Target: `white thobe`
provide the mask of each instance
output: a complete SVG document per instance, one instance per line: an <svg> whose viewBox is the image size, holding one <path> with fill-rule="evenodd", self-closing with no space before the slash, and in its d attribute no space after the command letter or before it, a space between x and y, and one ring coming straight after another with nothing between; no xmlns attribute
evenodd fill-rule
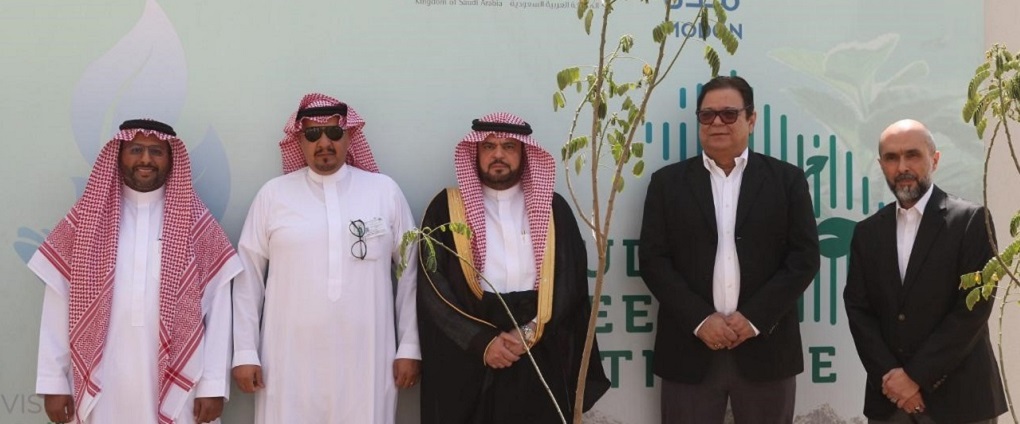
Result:
<svg viewBox="0 0 1020 424"><path fill-rule="evenodd" d="M123 194L111 310L102 361L95 372L102 390L91 405L77 406L85 423L157 423L158 387L160 237L163 221L164 187L144 194L123 186ZM241 271L241 263L236 256L229 259L207 285L202 301L206 335L190 360L202 362L202 373L184 404L177 406L176 423L192 424L194 397L229 397L230 319L230 280ZM68 282L39 251L29 261L28 267L46 284L40 333L36 390L38 394L73 394L68 327Z"/></svg>
<svg viewBox="0 0 1020 424"><path fill-rule="evenodd" d="M407 202L396 183L389 177L344 165L334 175L322 176L306 168L270 180L258 191L244 225L238 248L245 271L236 279L234 287L234 365L261 364L265 387L256 393L256 423L393 423L395 419L396 393L393 370L394 358L420 359L415 308L416 268L409 265L398 278L394 294L392 263L401 260L399 250L403 234L415 226ZM406 250L412 264L417 257L417 244L413 244ZM363 223L364 233L359 239L356 222ZM364 252L363 260L354 255Z"/></svg>
<svg viewBox="0 0 1020 424"><path fill-rule="evenodd" d="M501 293L535 290L536 273L535 263L528 218L526 213L524 194L520 184L505 190L496 190L483 186L486 227L486 257L482 274L491 285L483 283L483 290L492 292L494 287L496 292Z"/></svg>

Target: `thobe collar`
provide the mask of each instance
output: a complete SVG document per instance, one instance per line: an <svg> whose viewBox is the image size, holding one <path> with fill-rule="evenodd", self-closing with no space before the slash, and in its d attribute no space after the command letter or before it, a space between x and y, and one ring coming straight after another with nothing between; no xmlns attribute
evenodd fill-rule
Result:
<svg viewBox="0 0 1020 424"><path fill-rule="evenodd" d="M508 201L513 199L516 197L523 197L523 190L520 183L518 183L511 187L503 190L497 190L483 185L483 193L486 199L493 201Z"/></svg>
<svg viewBox="0 0 1020 424"><path fill-rule="evenodd" d="M123 187L123 198L135 205L147 205L162 200L165 195L165 184L155 190L147 192L140 192L131 188L125 184Z"/></svg>
<svg viewBox="0 0 1020 424"><path fill-rule="evenodd" d="M317 173L309 167L307 167L307 172L309 179L320 184L331 183L336 183L348 177L351 172L348 165L344 164L335 172L329 175L324 175Z"/></svg>

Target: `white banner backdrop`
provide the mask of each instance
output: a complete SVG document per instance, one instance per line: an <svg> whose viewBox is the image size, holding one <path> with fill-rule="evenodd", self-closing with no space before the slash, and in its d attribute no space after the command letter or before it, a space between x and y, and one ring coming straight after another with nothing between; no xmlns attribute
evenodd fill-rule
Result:
<svg viewBox="0 0 1020 424"><path fill-rule="evenodd" d="M569 113L551 111L556 72L565 67L596 63L596 38L585 36L572 1L438 0L387 0L370 2L237 0L203 1L110 0L72 3L55 0L5 0L0 9L0 76L4 89L0 101L2 209L0 213L0 266L7 281L0 286L0 339L4 340L0 374L0 423L45 423L41 398L34 394L34 371L42 287L23 264L78 196L97 153L122 119L147 116L173 124L190 148L198 191L235 241L255 190L281 171L277 146L284 121L304 93L317 91L336 96L356 107L368 123L366 133L382 169L401 185L417 217L438 189L453 184L452 151L472 119L498 109L516 113L533 123L536 138L557 155L570 123ZM928 122L944 155L936 180L949 191L979 201L980 143L958 117L969 76L982 57L983 18L980 3L944 1L840 2L823 6L808 0L720 0L741 45L736 57L723 57L723 70L745 76L755 88L759 119L751 148L801 166L808 174L822 241L822 269L800 304L806 371L798 379L797 422L807 423L861 422L863 371L850 338L841 301L847 247L853 224L891 199L874 160L878 133L889 123L908 116ZM653 423L658 421L658 382L649 371L656 304L637 274L637 242L646 178L631 179L618 201L599 330L604 363L614 387L597 405L590 421L608 423ZM693 42L654 100L640 141L646 143L647 172L699 153L693 116L698 85L709 77L700 42ZM626 32L636 34L638 56L650 60L651 29L659 13L658 5L631 1L617 4L611 40ZM226 407L224 423L251 422L251 397L236 392ZM417 423L417 392L401 394L399 422ZM675 18L691 19L702 0L675 2ZM678 23L673 38L691 28ZM567 191L561 174L557 190Z"/></svg>

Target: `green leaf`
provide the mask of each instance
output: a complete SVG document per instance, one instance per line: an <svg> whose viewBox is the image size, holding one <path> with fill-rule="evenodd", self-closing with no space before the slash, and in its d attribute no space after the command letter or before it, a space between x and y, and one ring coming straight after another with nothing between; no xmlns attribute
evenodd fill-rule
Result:
<svg viewBox="0 0 1020 424"><path fill-rule="evenodd" d="M582 19L585 14L585 11L588 10L589 0L581 0L578 2L577 9L577 17L578 19Z"/></svg>
<svg viewBox="0 0 1020 424"><path fill-rule="evenodd" d="M614 162L619 163L623 155L623 149L622 144L618 143L611 143L611 152L614 159Z"/></svg>
<svg viewBox="0 0 1020 424"><path fill-rule="evenodd" d="M978 286L981 282L981 271L977 271L965 274L960 277L960 284L959 288L963 290L969 289Z"/></svg>
<svg viewBox="0 0 1020 424"><path fill-rule="evenodd" d="M713 1L713 10L716 17L717 22L724 25L727 19L727 16L722 4L722 1ZM707 14L707 10L703 12Z"/></svg>
<svg viewBox="0 0 1020 424"><path fill-rule="evenodd" d="M722 23L717 23L715 26L716 37L720 40L729 54L732 55L736 52L739 42L732 32Z"/></svg>
<svg viewBox="0 0 1020 424"><path fill-rule="evenodd" d="M563 161L567 161L572 157L579 151L587 146L588 138L587 136L579 136L570 140L564 148L563 150L564 152Z"/></svg>
<svg viewBox="0 0 1020 424"><path fill-rule="evenodd" d="M977 93L980 86L990 75L990 69L989 71L990 64L986 62L977 68L973 77L968 85L968 98L973 98L977 97Z"/></svg>
<svg viewBox="0 0 1020 424"><path fill-rule="evenodd" d="M700 35L701 39L706 41L711 32L711 27L709 21L709 17L705 6L702 6L700 13L701 18L699 23Z"/></svg>
<svg viewBox="0 0 1020 424"><path fill-rule="evenodd" d="M999 256L1002 258L1006 265L1011 267L1016 260L1018 255L1020 252L1020 238L1012 242Z"/></svg>
<svg viewBox="0 0 1020 424"><path fill-rule="evenodd" d="M719 57L715 50L710 46L706 44L705 57L704 55L706 61L711 68L711 74L713 78L718 76L721 65Z"/></svg>
<svg viewBox="0 0 1020 424"><path fill-rule="evenodd" d="M1010 232L1011 236L1015 238L1018 236L1018 232L1020 232L1020 210L1011 218L1010 225Z"/></svg>
<svg viewBox="0 0 1020 424"><path fill-rule="evenodd" d="M627 97L622 104L621 109L622 110L626 110L630 109L634 107L634 103L630 97Z"/></svg>
<svg viewBox="0 0 1020 424"><path fill-rule="evenodd" d="M1009 96L1009 100L1015 101L1020 100L1020 74L1015 74L1011 80L1007 84Z"/></svg>
<svg viewBox="0 0 1020 424"><path fill-rule="evenodd" d="M653 34L653 41L658 44L663 42L665 38L665 34L663 34L663 33L660 26L657 26L653 28L652 36Z"/></svg>
<svg viewBox="0 0 1020 424"><path fill-rule="evenodd" d="M658 25L658 29L662 37L662 40L656 39L656 43L664 43L673 32L676 25L672 22L667 20ZM653 39L655 34L653 29Z"/></svg>
<svg viewBox="0 0 1020 424"><path fill-rule="evenodd" d="M644 143L639 142L635 142L631 144L631 151L632 155L638 158L642 158L643 157L643 153Z"/></svg>
<svg viewBox="0 0 1020 424"><path fill-rule="evenodd" d="M615 91L616 95L621 96L628 92L633 86L633 83L627 83L617 86Z"/></svg>
<svg viewBox="0 0 1020 424"><path fill-rule="evenodd" d="M557 80L558 86L560 91L564 90L566 87L575 83L579 80L580 76L580 69L577 67L562 69L557 75Z"/></svg>
<svg viewBox="0 0 1020 424"><path fill-rule="evenodd" d="M575 170L576 174L580 174L584 164L584 156L582 155L578 156L575 160Z"/></svg>
<svg viewBox="0 0 1020 424"><path fill-rule="evenodd" d="M628 34L624 34L626 35L621 36L619 44L621 49L624 53L629 53L632 48L633 48L634 42L633 36Z"/></svg>
<svg viewBox="0 0 1020 424"><path fill-rule="evenodd" d="M981 287L982 298L987 301L994 294L996 287L997 289L997 284L986 284Z"/></svg>
<svg viewBox="0 0 1020 424"><path fill-rule="evenodd" d="M589 9L586 14L584 18L584 25L586 34L590 35L591 33L590 28L591 30L591 25L594 15L594 11L591 9Z"/></svg>
<svg viewBox="0 0 1020 424"><path fill-rule="evenodd" d="M643 175L644 167L645 164L643 160L640 160L635 163L633 170L633 175L636 177L640 177Z"/></svg>
<svg viewBox="0 0 1020 424"><path fill-rule="evenodd" d="M622 192L624 188L625 182L625 180L621 177L623 176L617 176L614 180L614 189L618 192Z"/></svg>
<svg viewBox="0 0 1020 424"><path fill-rule="evenodd" d="M962 117L965 122L969 123L974 122L975 115L980 99L975 97L969 97L963 108L962 113Z"/></svg>
<svg viewBox="0 0 1020 424"><path fill-rule="evenodd" d="M553 96L553 103L554 111L558 110L565 107L565 98L562 92L555 92Z"/></svg>
<svg viewBox="0 0 1020 424"><path fill-rule="evenodd" d="M981 292L980 288L976 288L971 290L968 294L966 298L966 305L968 310L972 310L981 297Z"/></svg>
<svg viewBox="0 0 1020 424"><path fill-rule="evenodd" d="M431 272L435 272L437 264L436 257L436 249L433 242L431 238L425 238L424 240L426 247L427 254L426 255L426 269Z"/></svg>
<svg viewBox="0 0 1020 424"><path fill-rule="evenodd" d="M607 106L606 102L602 101L604 102L599 102L598 107L598 115L599 119L605 119L607 112Z"/></svg>
<svg viewBox="0 0 1020 424"><path fill-rule="evenodd" d="M998 276L1002 274L1002 267L998 260L993 257L988 262L982 271L981 271L979 276L975 277L975 284L986 284L993 283L998 280Z"/></svg>
<svg viewBox="0 0 1020 424"><path fill-rule="evenodd" d="M637 122L637 121L639 117L639 108L635 107L633 107L628 110L628 121L631 122Z"/></svg>
<svg viewBox="0 0 1020 424"><path fill-rule="evenodd" d="M582 91L582 83L579 79L579 81L577 81L575 85L576 87L576 91L577 93L581 93Z"/></svg>
<svg viewBox="0 0 1020 424"><path fill-rule="evenodd" d="M450 227L451 232L462 235L466 237L471 238L472 236L472 232L470 228L467 223L463 222L454 222L449 224L449 229Z"/></svg>

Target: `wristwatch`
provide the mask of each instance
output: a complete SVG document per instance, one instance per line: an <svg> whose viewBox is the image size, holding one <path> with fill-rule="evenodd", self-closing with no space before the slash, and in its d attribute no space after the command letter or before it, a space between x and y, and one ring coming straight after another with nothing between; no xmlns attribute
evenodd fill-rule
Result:
<svg viewBox="0 0 1020 424"><path fill-rule="evenodd" d="M519 327L524 337L525 342L531 345L535 342L536 334L534 327L534 322L529 322L529 323Z"/></svg>

